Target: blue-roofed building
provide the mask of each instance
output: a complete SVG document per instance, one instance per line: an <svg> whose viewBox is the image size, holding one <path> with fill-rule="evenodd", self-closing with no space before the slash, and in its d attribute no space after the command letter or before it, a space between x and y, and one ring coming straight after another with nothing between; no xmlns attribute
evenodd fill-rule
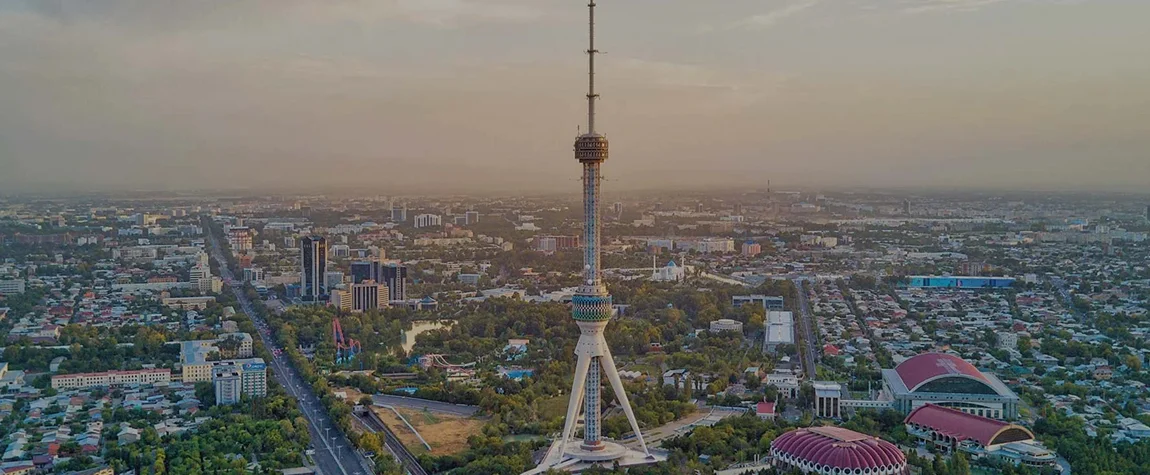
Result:
<svg viewBox="0 0 1150 475"><path fill-rule="evenodd" d="M999 289L1010 288L1015 282L1015 278L1001 277L952 276L910 276L908 284L910 287L927 288L950 288L973 289Z"/></svg>

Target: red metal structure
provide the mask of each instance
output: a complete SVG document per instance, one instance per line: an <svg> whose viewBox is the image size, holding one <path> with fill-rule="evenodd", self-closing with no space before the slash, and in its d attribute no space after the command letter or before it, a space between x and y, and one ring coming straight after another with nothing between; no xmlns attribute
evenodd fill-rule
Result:
<svg viewBox="0 0 1150 475"><path fill-rule="evenodd" d="M354 339L346 339L344 335L339 318L334 318L332 325L334 343L337 351L336 362L338 364L352 361L356 355L363 350L359 341Z"/></svg>

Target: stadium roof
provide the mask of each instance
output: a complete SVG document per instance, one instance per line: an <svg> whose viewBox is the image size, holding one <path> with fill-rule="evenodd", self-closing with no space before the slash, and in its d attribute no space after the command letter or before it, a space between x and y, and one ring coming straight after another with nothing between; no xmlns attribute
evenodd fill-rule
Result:
<svg viewBox="0 0 1150 475"><path fill-rule="evenodd" d="M976 380L989 385L994 384L971 364L956 356L942 353L925 353L913 357L906 360L894 368L908 389L912 392L927 383L943 377L954 376Z"/></svg>
<svg viewBox="0 0 1150 475"><path fill-rule="evenodd" d="M960 441L965 440L974 440L984 447L1003 443L1034 439L1033 433L1021 426L989 418L966 413L959 410L932 404L927 404L916 409L907 416L905 423L915 424L949 436Z"/></svg>

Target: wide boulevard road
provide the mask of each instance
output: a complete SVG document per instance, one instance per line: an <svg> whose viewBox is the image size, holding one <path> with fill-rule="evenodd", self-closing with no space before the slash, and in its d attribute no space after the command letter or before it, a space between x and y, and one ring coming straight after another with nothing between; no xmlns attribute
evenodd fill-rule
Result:
<svg viewBox="0 0 1150 475"><path fill-rule="evenodd" d="M806 375L808 381L813 381L816 377L816 358L818 350L818 343L813 330L812 317L806 293L802 284L805 279L797 278L793 278L792 282L796 288L799 299L800 319L800 331L803 333L802 338L802 348L798 349L800 353L803 367L807 374Z"/></svg>
<svg viewBox="0 0 1150 475"><path fill-rule="evenodd" d="M269 362L276 380L285 387L290 395L296 398L307 421L312 442L315 452L313 457L317 464L317 472L326 475L364 475L373 474L372 464L352 446L348 439L338 426L333 423L310 386L300 376L284 353L276 354L277 345L271 337L270 329L255 312L240 283L236 282L221 252L215 234L209 234L211 246L211 254L218 264L223 279L230 286L243 310L257 326L259 336L266 348L273 352L273 360Z"/></svg>

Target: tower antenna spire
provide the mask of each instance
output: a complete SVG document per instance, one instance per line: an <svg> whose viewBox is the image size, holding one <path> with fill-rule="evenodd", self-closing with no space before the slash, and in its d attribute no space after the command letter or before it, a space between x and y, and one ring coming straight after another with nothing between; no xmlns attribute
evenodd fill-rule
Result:
<svg viewBox="0 0 1150 475"><path fill-rule="evenodd" d="M595 91L595 60L596 56L599 52L595 47L595 10L596 4L594 0L590 0L588 4L589 12L589 34L588 38L589 42L589 46L587 51L588 57L588 91L587 95L588 103L588 134L595 134L595 121L596 115L595 110L596 102L598 95Z"/></svg>

